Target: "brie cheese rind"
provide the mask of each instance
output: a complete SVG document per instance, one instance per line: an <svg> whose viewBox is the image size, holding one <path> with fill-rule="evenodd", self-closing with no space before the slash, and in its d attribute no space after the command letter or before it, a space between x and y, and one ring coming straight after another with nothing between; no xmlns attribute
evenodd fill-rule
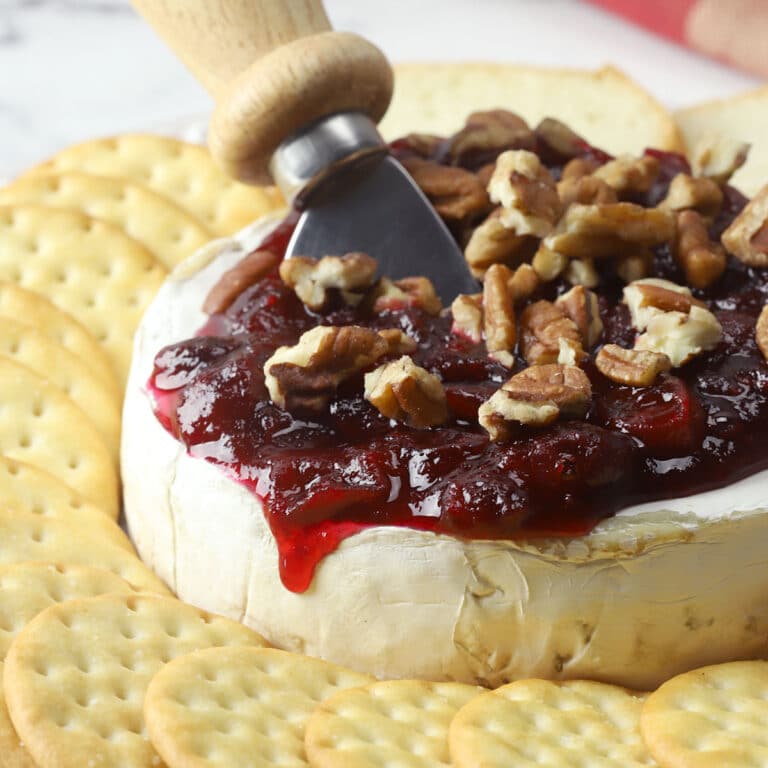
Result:
<svg viewBox="0 0 768 768"><path fill-rule="evenodd" d="M644 691L685 670L721 661L768 656L768 472L762 472L716 491L631 507L604 521L587 536L536 541L469 541L401 527L374 527L350 537L320 562L309 590L302 594L290 593L279 580L277 548L258 499L221 469L189 454L156 420L146 388L156 353L167 344L193 336L206 320L200 306L219 276L260 243L279 220L273 217L246 230L235 239L215 241L174 270L146 313L135 340L134 359L125 400L122 453L126 516L138 553L183 600L246 623L281 648L320 657L384 678L419 678L499 685L522 677L597 679Z"/></svg>

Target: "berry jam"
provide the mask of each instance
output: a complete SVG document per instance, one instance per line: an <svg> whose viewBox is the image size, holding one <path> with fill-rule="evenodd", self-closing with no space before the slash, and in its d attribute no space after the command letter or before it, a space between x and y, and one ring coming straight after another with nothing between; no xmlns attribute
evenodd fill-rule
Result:
<svg viewBox="0 0 768 768"><path fill-rule="evenodd" d="M404 306L377 314L342 306L321 315L308 311L275 272L244 291L225 312L213 315L197 336L159 351L149 386L159 421L193 455L218 465L259 497L279 548L281 576L286 587L299 593L309 587L316 564L345 538L368 526L404 526L471 539L515 539L586 534L602 519L636 502L683 496L719 487L768 467L768 366L756 345L754 329L759 312L768 299L768 275L731 260L727 272L711 291L699 292L723 325L721 345L645 388L624 387L603 377L589 361L584 367L595 392L585 419L558 422L539 431L523 428L509 441L492 442L477 422L477 409L513 372L488 357L484 346L451 333L451 319ZM343 384L324 416L293 416L270 402L262 367L278 346L295 344L302 333L320 324L402 329L418 342L414 362L441 377L452 417L441 427L419 431L386 419L362 397L362 375ZM636 334L621 299L621 286L608 281L597 289L605 330L600 342L633 345ZM681 283L685 282L666 247L656 253L656 275ZM283 254L296 217L292 215L260 248ZM724 212L713 226L721 229L745 203L736 190L727 190ZM668 173L659 176L664 188L684 159L657 153ZM555 282L532 298L551 298L571 286ZM658 185L647 194L656 202L666 191Z"/></svg>

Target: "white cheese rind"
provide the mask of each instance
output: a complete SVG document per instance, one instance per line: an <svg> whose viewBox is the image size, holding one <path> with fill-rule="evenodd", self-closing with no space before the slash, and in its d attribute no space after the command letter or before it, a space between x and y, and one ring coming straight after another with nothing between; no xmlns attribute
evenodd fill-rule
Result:
<svg viewBox="0 0 768 768"><path fill-rule="evenodd" d="M213 282L264 236L271 225L263 224L231 241L219 241L183 264L169 278L145 316L136 338L135 357L125 401L123 455L126 512L131 534L141 555L185 601L245 621L280 647L322 657L382 677L416 677L496 684L522 677L595 678L647 690L682 670L723 660L768 655L768 560L767 471L735 483L727 488L672 501L635 506L603 522L588 537L534 542L471 542L398 527L374 527L349 538L320 563L309 591L297 595L284 588L279 578L276 546L257 498L215 466L188 455L155 419L145 387L156 352L164 345L193 335L206 319L199 307Z"/></svg>

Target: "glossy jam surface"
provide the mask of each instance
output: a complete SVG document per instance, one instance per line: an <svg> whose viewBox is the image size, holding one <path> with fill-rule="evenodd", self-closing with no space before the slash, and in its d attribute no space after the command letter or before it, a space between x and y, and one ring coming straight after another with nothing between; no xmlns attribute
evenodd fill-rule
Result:
<svg viewBox="0 0 768 768"><path fill-rule="evenodd" d="M195 456L214 462L258 495L279 547L281 576L287 588L301 592L309 586L316 563L345 537L372 525L395 525L442 532L465 538L526 538L585 534L600 520L637 501L682 496L723 485L768 466L768 366L756 346L754 330L757 316L768 299L768 275L732 262L716 288L702 295L722 323L724 334L721 345L642 390L614 384L586 363L595 394L585 420L563 421L537 431L523 428L509 441L492 443L477 422L477 409L512 373L487 357L484 347L451 333L451 319L404 307L376 315L340 306L322 315L310 313L275 273L247 289L225 313L213 315L197 336L159 351L149 386L160 422ZM269 402L262 367L278 346L295 344L301 334L317 325L354 324L377 328L401 328L419 343L413 361L441 377L447 394L452 419L440 428L419 431L387 420L362 398L362 376L345 382L324 416L291 415ZM620 303L621 286L608 280L598 289L605 330L601 341L631 346L636 338L625 306ZM664 174L644 202L651 205L664 195L666 184L685 160L662 154ZM656 274L683 284L684 280L668 251L662 247L656 255ZM726 209L713 228L721 230L745 202L735 191L729 191ZM291 219L261 247L283 253L292 223ZM550 298L570 286L552 283L539 297Z"/></svg>

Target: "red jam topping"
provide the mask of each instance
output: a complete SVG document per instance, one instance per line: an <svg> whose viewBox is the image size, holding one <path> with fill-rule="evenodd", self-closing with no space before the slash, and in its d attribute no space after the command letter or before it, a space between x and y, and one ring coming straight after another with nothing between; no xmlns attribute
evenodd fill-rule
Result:
<svg viewBox="0 0 768 768"><path fill-rule="evenodd" d="M159 421L193 455L218 465L259 497L280 551L280 574L287 588L300 593L309 586L316 564L345 538L369 526L404 526L471 539L513 539L586 534L602 519L635 502L687 495L725 485L768 466L768 367L755 342L755 321L768 296L768 275L731 260L725 275L709 292L698 292L723 325L723 338L718 347L642 389L612 383L589 362L584 366L593 386L592 403L585 419L558 422L541 430L524 429L512 440L492 442L477 421L477 409L511 374L509 369L488 358L485 347L451 333L451 320L409 306L376 314L343 306L321 315L310 312L275 272L244 291L225 312L213 315L197 336L159 351L149 386ZM295 344L302 333L320 324L402 329L418 342L414 362L441 377L452 416L442 427L420 430L387 420L362 397L362 376L343 383L326 414L302 419L272 404L265 386L263 366L278 346ZM605 328L601 342L631 347L636 336L621 298L621 285L608 280L597 289ZM670 178L686 165L683 158L658 152L663 172L643 202L651 206L664 196ZM655 275L685 283L666 246L656 252ZM735 190L727 188L725 208L711 230L717 235L745 202ZM263 242L261 248L283 254L295 216ZM533 298L551 298L571 286L555 281Z"/></svg>

